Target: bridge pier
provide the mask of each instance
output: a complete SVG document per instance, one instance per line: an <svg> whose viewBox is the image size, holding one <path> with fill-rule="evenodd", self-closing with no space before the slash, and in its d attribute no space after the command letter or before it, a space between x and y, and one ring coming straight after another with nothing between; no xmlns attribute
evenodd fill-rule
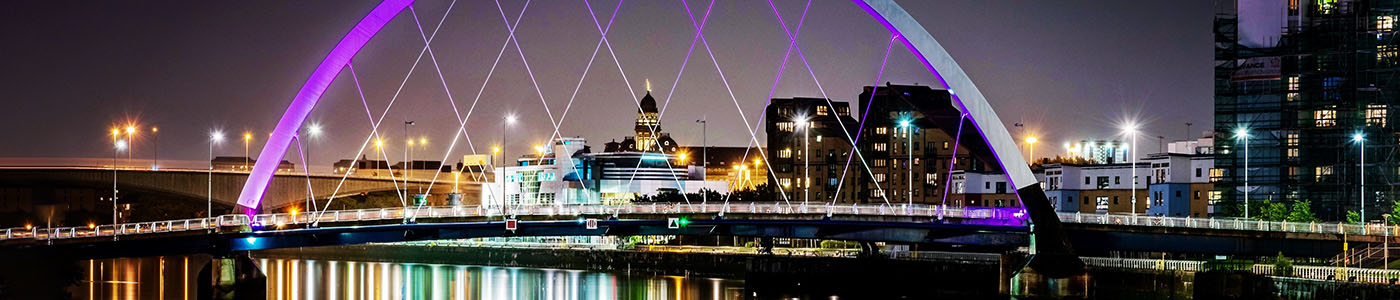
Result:
<svg viewBox="0 0 1400 300"><path fill-rule="evenodd" d="M202 300L215 299L260 300L266 299L267 291L267 278L259 267L256 262L251 259L248 252L238 252L226 257L215 257L198 272L198 290L197 297Z"/></svg>

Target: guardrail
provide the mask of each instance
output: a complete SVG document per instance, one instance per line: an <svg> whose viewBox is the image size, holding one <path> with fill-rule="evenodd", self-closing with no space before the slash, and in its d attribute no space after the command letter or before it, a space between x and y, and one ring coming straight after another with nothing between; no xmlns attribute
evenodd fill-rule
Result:
<svg viewBox="0 0 1400 300"><path fill-rule="evenodd" d="M1305 222L1277 222L1257 220L1237 219L1207 218L1163 217L1158 216L1130 215L1087 214L1077 213L1059 213L1060 221L1068 223L1143 226L1230 230L1267 231L1272 232L1311 233L1387 236L1393 236L1400 235L1400 226L1377 224L1357 224Z"/></svg>
<svg viewBox="0 0 1400 300"><path fill-rule="evenodd" d="M782 203L678 204L653 204L607 205L590 204L518 206L509 207L491 206L456 206L410 207L326 211L319 213L279 213L254 215L251 220L245 215L224 215L212 218L207 218L131 223L85 227L37 228L11 228L3 230L0 240L25 239L48 240L96 237L105 237L198 230L212 230L221 227L250 226L264 228L278 228L283 226L310 223L396 220L415 221L421 218L493 217L500 216L566 216L640 214L723 214L731 213L754 214L801 214L938 217L969 219L1002 219L1014 224L1025 224L1019 209L991 208L951 208L915 205L851 205L847 206L817 205L791 205Z"/></svg>

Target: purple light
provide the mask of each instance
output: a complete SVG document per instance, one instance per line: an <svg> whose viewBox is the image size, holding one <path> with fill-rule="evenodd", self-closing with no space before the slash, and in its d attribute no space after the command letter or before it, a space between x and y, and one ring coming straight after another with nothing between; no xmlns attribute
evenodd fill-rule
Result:
<svg viewBox="0 0 1400 300"><path fill-rule="evenodd" d="M292 137L319 100L321 96L340 71L371 38L389 21L410 4L414 0L385 0L378 5L349 32L342 39L332 50L315 70L297 94L269 138L259 156L239 196L238 204L245 208L245 214L254 215L260 205L261 199L278 165L290 144Z"/></svg>

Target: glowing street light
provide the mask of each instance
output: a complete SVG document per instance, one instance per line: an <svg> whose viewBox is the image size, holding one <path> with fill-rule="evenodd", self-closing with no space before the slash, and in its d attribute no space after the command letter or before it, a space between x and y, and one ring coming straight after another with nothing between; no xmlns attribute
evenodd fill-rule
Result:
<svg viewBox="0 0 1400 300"><path fill-rule="evenodd" d="M118 190L117 185L117 162L120 149L121 150L125 147L124 143L119 140L121 134L121 130L115 127L111 129L113 148L114 152L113 153L112 167L113 177L112 197L111 197L113 204L113 224L117 224L118 220L117 199Z"/></svg>
<svg viewBox="0 0 1400 300"><path fill-rule="evenodd" d="M1024 141L1028 144L1028 156L1032 163L1035 161L1034 152L1034 144L1038 142L1038 138L1033 136L1029 136L1031 137L1026 137Z"/></svg>
<svg viewBox="0 0 1400 300"><path fill-rule="evenodd" d="M1249 180L1249 132L1247 128L1242 127L1235 130L1235 138L1243 141L1244 147L1244 173L1243 171L1244 179L1244 190L1243 190L1245 209L1244 218L1249 219L1249 194L1250 188L1248 180Z"/></svg>
<svg viewBox="0 0 1400 300"><path fill-rule="evenodd" d="M500 149L501 155L499 155L501 161L499 165L501 169L498 182L501 186L500 200L501 202L503 213L508 215L509 213L505 195L506 191L505 180L506 176L505 155L504 150L507 142L506 137L506 129L508 125L513 125L517 119L515 115L511 114L506 114L501 125L501 136Z"/></svg>
<svg viewBox="0 0 1400 300"><path fill-rule="evenodd" d="M899 124L904 130L907 142L904 150L907 154L907 159L906 163L908 186L907 185L906 197L910 206L913 206L913 195L914 181L912 173L913 169L913 162L912 155L913 157L912 144L912 122L908 119L900 119Z"/></svg>
<svg viewBox="0 0 1400 300"><path fill-rule="evenodd" d="M242 168L246 171L248 169L249 159L249 144L253 138L251 132L245 132L244 137L244 144L245 156L244 154L245 162Z"/></svg>
<svg viewBox="0 0 1400 300"><path fill-rule="evenodd" d="M1360 207L1360 220L1362 224L1366 224L1365 213L1366 206L1365 197L1365 139L1363 133L1358 132L1353 135L1352 140L1355 142L1359 143L1360 161L1359 172L1360 170L1360 192L1358 195L1358 199Z"/></svg>
<svg viewBox="0 0 1400 300"><path fill-rule="evenodd" d="M215 144L221 143L224 137L222 132L218 129L211 131L209 143L209 161L208 170L207 205L207 212L205 218L212 217L212 173L213 167L212 163L213 155L213 149Z"/></svg>
<svg viewBox="0 0 1400 300"><path fill-rule="evenodd" d="M810 163L809 165L810 158L809 154L810 130L811 125L808 117L804 115L800 115L794 120L797 128L803 130L803 153L802 157L804 168L804 176L798 183L799 187L803 187L803 206L807 205L810 199ZM795 155L792 159L796 159Z"/></svg>
<svg viewBox="0 0 1400 300"><path fill-rule="evenodd" d="M153 163L152 167L153 171L159 171L159 158L158 160L159 148L158 149L159 142L158 127L153 126L151 130L153 139Z"/></svg>
<svg viewBox="0 0 1400 300"><path fill-rule="evenodd" d="M1134 122L1128 122L1123 129L1124 134L1130 135L1129 156L1130 154L1131 174L1130 179L1131 206L1130 210L1131 214L1136 215L1137 202L1136 185L1137 181L1136 170L1136 154L1137 150L1136 145L1136 140L1138 128Z"/></svg>

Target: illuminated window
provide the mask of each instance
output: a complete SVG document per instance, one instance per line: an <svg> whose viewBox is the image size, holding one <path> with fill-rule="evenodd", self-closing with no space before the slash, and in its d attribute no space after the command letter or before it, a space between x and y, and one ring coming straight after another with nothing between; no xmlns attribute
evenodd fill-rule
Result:
<svg viewBox="0 0 1400 300"><path fill-rule="evenodd" d="M1219 168L1212 168L1209 172L1211 182L1217 182L1221 180L1224 176L1223 171L1224 173L1224 170Z"/></svg>
<svg viewBox="0 0 1400 300"><path fill-rule="evenodd" d="M886 127L879 127L875 128L875 134L882 134L880 135L888 134L888 128Z"/></svg>
<svg viewBox="0 0 1400 300"><path fill-rule="evenodd" d="M849 115L849 107L843 107L845 106L837 108L837 114L842 116L846 116Z"/></svg>
<svg viewBox="0 0 1400 300"><path fill-rule="evenodd" d="M1327 110L1318 110L1314 111L1314 118L1316 127L1330 127L1336 125L1336 110L1325 109Z"/></svg>
<svg viewBox="0 0 1400 300"><path fill-rule="evenodd" d="M1290 102L1295 101L1296 101L1300 98L1300 94L1296 92L1288 92L1286 96L1286 100Z"/></svg>
<svg viewBox="0 0 1400 300"><path fill-rule="evenodd" d="M1365 113L1367 126L1374 126L1385 127L1387 124L1387 109L1385 104L1371 104L1367 106Z"/></svg>
<svg viewBox="0 0 1400 300"><path fill-rule="evenodd" d="M1288 0L1288 13L1290 16L1294 16L1298 15L1299 5L1299 0Z"/></svg>
<svg viewBox="0 0 1400 300"><path fill-rule="evenodd" d="M1377 64L1384 65L1392 65L1396 63L1398 57L1400 57L1400 48L1393 45L1384 44L1376 46L1376 56Z"/></svg>
<svg viewBox="0 0 1400 300"><path fill-rule="evenodd" d="M1296 75L1293 75L1288 77L1287 85L1287 89L1291 91L1295 91L1299 90L1300 86L1300 77Z"/></svg>
<svg viewBox="0 0 1400 300"><path fill-rule="evenodd" d="M826 106L817 106L816 109L816 114L819 116L827 116L829 112L828 111L828 107Z"/></svg>
<svg viewBox="0 0 1400 300"><path fill-rule="evenodd" d="M1385 16L1377 16L1376 29L1379 31L1388 31L1393 29L1395 24L1396 16L1385 15Z"/></svg>
<svg viewBox="0 0 1400 300"><path fill-rule="evenodd" d="M877 151L886 151L888 150L888 146L887 143L876 143L874 146L874 150Z"/></svg>
<svg viewBox="0 0 1400 300"><path fill-rule="evenodd" d="M780 178L779 180L779 184L784 187L790 187L792 183L792 179L790 178Z"/></svg>
<svg viewBox="0 0 1400 300"><path fill-rule="evenodd" d="M1296 177L1298 174L1298 168L1296 167L1289 167L1288 170L1288 176L1292 177Z"/></svg>
<svg viewBox="0 0 1400 300"><path fill-rule="evenodd" d="M1318 0L1316 1L1318 12L1324 14L1329 14L1335 11L1338 0Z"/></svg>
<svg viewBox="0 0 1400 300"><path fill-rule="evenodd" d="M1298 146L1299 144L1299 134L1297 133L1288 133L1286 136L1286 142L1288 146Z"/></svg>
<svg viewBox="0 0 1400 300"><path fill-rule="evenodd" d="M887 160L881 159L876 159L872 161L872 167L885 167L888 165Z"/></svg>
<svg viewBox="0 0 1400 300"><path fill-rule="evenodd" d="M790 132L794 131L794 126L795 126L794 122L778 122L777 125L779 131Z"/></svg>
<svg viewBox="0 0 1400 300"><path fill-rule="evenodd" d="M873 174L876 182L881 183L885 182L886 180L886 174Z"/></svg>
<svg viewBox="0 0 1400 300"><path fill-rule="evenodd" d="M1333 170L1332 166L1323 166L1315 168L1315 181L1322 182L1325 176L1329 176L1333 174Z"/></svg>
<svg viewBox="0 0 1400 300"><path fill-rule="evenodd" d="M1288 149L1287 150L1287 157L1291 159L1295 159L1298 158L1300 154L1300 150L1297 148L1290 148Z"/></svg>
<svg viewBox="0 0 1400 300"><path fill-rule="evenodd" d="M778 155L779 158L791 158L793 153L791 148L779 150Z"/></svg>

